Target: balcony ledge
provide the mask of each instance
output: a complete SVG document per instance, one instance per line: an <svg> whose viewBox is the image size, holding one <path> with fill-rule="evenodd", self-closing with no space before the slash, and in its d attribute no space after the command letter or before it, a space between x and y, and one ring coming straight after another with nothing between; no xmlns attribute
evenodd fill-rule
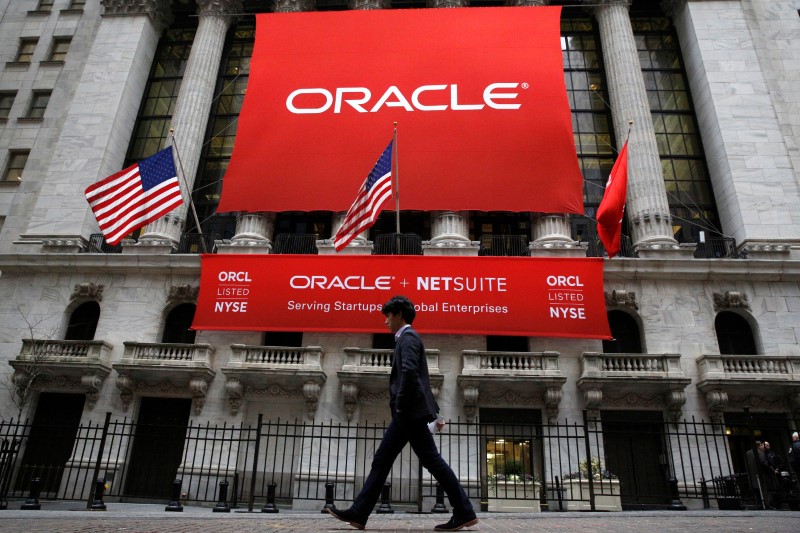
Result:
<svg viewBox="0 0 800 533"><path fill-rule="evenodd" d="M226 389L228 393L230 407L233 415L238 414L242 399L248 391L269 389L276 386L285 391L301 391L306 401L306 411L312 421L315 415L321 386L326 382L327 376L322 369L321 362L323 351L320 346L296 347L265 346L234 344L231 348L231 358L227 366L220 369L226 377Z"/></svg>

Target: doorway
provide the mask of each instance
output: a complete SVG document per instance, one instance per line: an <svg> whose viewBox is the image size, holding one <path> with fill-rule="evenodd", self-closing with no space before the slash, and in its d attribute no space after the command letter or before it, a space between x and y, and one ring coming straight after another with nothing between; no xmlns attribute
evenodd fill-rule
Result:
<svg viewBox="0 0 800 533"><path fill-rule="evenodd" d="M41 479L41 493L58 493L66 464L70 458L78 430L85 401L85 394L55 393L41 392L39 398L30 433L24 452L16 484L16 490L27 490L32 478L37 477Z"/></svg>
<svg viewBox="0 0 800 533"><path fill-rule="evenodd" d="M650 411L602 411L602 428L607 470L619 478L622 509L635 510L653 508L661 508L670 504L668 477L669 464L665 450L662 413Z"/></svg>
<svg viewBox="0 0 800 533"><path fill-rule="evenodd" d="M146 498L170 498L171 488L182 460L192 399L172 398L142 397L139 413L135 429L125 488L125 495Z"/></svg>

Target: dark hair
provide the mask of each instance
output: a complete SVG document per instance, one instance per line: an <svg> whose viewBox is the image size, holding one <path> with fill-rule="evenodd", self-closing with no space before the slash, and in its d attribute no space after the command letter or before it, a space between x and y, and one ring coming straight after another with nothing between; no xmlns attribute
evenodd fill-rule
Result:
<svg viewBox="0 0 800 533"><path fill-rule="evenodd" d="M405 322L409 324L412 324L416 314L413 303L406 297L397 295L393 297L388 301L384 305L381 310L382 314L386 315L393 314L400 314Z"/></svg>

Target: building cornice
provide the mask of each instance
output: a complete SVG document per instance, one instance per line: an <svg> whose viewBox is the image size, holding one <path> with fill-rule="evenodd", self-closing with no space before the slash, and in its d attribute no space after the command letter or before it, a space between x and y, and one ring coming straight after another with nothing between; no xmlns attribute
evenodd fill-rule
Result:
<svg viewBox="0 0 800 533"><path fill-rule="evenodd" d="M606 281L661 280L682 280L701 281L737 280L782 282L800 282L800 260L752 259L641 259L618 258L604 261L604 277ZM0 273L30 273L76 271L84 273L94 271L119 273L160 272L188 275L199 275L201 262L200 256L192 254L93 254L34 253L30 254L0 254Z"/></svg>

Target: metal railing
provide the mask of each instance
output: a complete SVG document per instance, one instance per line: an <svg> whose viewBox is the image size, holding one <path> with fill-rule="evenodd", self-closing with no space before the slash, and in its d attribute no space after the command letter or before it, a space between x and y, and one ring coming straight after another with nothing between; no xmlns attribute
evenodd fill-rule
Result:
<svg viewBox="0 0 800 533"><path fill-rule="evenodd" d="M385 234L375 235L373 254L376 255L423 255L422 246L422 239L419 235L411 233L403 234L391 233L393 234Z"/></svg>
<svg viewBox="0 0 800 533"><path fill-rule="evenodd" d="M106 241L104 236L101 232L97 234L91 234L85 250L86 253L122 253L122 244L113 245L109 245Z"/></svg>
<svg viewBox="0 0 800 533"><path fill-rule="evenodd" d="M489 235L481 237L478 256L530 256L528 245L529 239L527 235Z"/></svg>
<svg viewBox="0 0 800 533"><path fill-rule="evenodd" d="M603 245L599 238L597 237L588 241L587 253L587 257L607 257L607 254ZM631 238L629 236L622 234L620 242L620 251L617 257L624 257L631 258L636 256Z"/></svg>
<svg viewBox="0 0 800 533"><path fill-rule="evenodd" d="M97 478L102 478L108 487L106 495L116 501L162 500L169 496L172 481L179 478L184 502L217 502L219 482L229 482L228 503L255 508L273 495L277 504L297 508L322 508L331 483L336 504L344 506L362 487L373 456L386 428L385 424L313 423L259 418L250 424L189 424L185 426L157 426L112 419L109 412L103 424L91 422L72 428L71 454L67 460L48 455L49 448L34 440L49 442L53 435L64 434L64 427L34 425L0 420L0 501L25 498L32 477L42 479L43 498L90 501ZM680 499L697 499L709 508L712 499L728 497L724 484L709 481L735 476L726 434L718 423L695 421L644 423L635 433L650 435L658 448L657 465L609 453L617 432L585 417L580 421L545 424L450 421L445 430L435 436L437 446L474 501L487 502L491 511L493 501L522 500L549 510L600 510L629 501L656 500L664 507L681 507ZM390 474L392 504L428 511L436 496L436 482L421 466L407 446L397 459ZM184 438L177 442L180 460L171 465L156 456L137 457L135 452L137 435L153 436L176 432ZM487 463L487 451L507 458L515 445L515 461ZM731 427L732 434L748 434L750 427Z"/></svg>
<svg viewBox="0 0 800 533"><path fill-rule="evenodd" d="M316 234L289 234L283 233L276 236L273 251L276 254L297 254L314 255L318 254L318 250L316 242L320 237Z"/></svg>
<svg viewBox="0 0 800 533"><path fill-rule="evenodd" d="M735 239L726 237L714 237L712 238L706 237L703 243L698 239L694 254L694 258L729 258L733 259L742 258L742 255L737 250Z"/></svg>
<svg viewBox="0 0 800 533"><path fill-rule="evenodd" d="M186 233L181 236L177 249L173 253L182 254L190 254L211 253L215 253L215 240L219 239L219 235L210 234Z"/></svg>

